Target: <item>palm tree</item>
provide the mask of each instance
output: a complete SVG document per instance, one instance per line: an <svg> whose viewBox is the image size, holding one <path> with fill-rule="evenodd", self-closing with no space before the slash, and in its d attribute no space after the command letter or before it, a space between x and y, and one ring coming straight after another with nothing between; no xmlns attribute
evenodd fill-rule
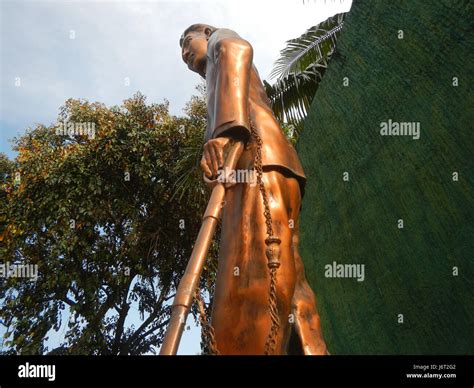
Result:
<svg viewBox="0 0 474 388"><path fill-rule="evenodd" d="M275 84L271 85L265 80L264 85L275 115L279 120L293 125L298 133L323 75L327 67L328 61L335 50L336 40L342 28L344 14L338 14L311 28L298 38L287 41L287 46L280 53L280 57L275 63L269 78L276 78Z"/></svg>

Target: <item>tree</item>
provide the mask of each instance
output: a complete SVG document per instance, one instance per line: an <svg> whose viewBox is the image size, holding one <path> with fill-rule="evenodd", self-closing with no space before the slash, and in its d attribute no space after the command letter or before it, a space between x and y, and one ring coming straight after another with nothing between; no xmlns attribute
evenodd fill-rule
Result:
<svg viewBox="0 0 474 388"><path fill-rule="evenodd" d="M19 154L13 162L0 156L1 201L0 214L0 264L37 266L38 274L36 281L18 277L0 278L0 320L6 328L3 352L9 354L42 354L46 353L91 354L141 354L155 351L161 342L170 313L170 303L183 272L199 229L208 194L198 168L206 119L206 109L203 96L193 97L186 107L184 117L170 116L168 103L146 105L145 96L138 93L119 106L108 108L102 104L70 99L62 107L57 123L48 127L40 125L14 141ZM46 342L51 329L58 331L62 324L67 325L64 340L57 349L49 349ZM213 248L201 285L212 293L215 253ZM136 308L140 315L140 324L130 323L130 314Z"/></svg>
<svg viewBox="0 0 474 388"><path fill-rule="evenodd" d="M336 40L343 26L343 14L338 14L311 28L298 38L287 41L287 45L280 53L280 58L275 62L275 66L270 75L271 78L277 78L273 86L264 80L264 85L276 117L282 122L293 124L299 133L304 119L330 59L335 50Z"/></svg>

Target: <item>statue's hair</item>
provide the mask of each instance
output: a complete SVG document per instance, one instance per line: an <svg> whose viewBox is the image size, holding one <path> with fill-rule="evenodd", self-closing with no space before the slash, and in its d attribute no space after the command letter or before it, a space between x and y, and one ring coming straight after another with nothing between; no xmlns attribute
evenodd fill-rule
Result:
<svg viewBox="0 0 474 388"><path fill-rule="evenodd" d="M181 47L182 47L184 40L184 39L189 32L202 32L207 28L211 29L211 33L218 29L217 28L210 25L199 23L195 24L193 24L187 28L185 30L180 38L179 42Z"/></svg>

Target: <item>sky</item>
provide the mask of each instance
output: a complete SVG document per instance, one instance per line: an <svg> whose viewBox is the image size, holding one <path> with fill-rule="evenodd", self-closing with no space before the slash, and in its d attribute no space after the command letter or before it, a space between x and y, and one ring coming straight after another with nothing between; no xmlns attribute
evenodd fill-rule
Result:
<svg viewBox="0 0 474 388"><path fill-rule="evenodd" d="M138 91L146 95L148 103L159 103L166 99L170 102L171 114L181 115L185 104L196 91L195 86L201 82L200 76L188 70L181 58L179 39L184 29L195 22L233 29L252 44L254 51L254 63L263 79L267 79L286 41L298 37L311 27L337 13L350 11L351 0L297 0L131 1L110 0L94 1L0 0L0 151L11 157L15 157L10 139L21 134L38 123L49 125L56 121L59 108L68 98L82 98L111 105L119 105ZM190 330L185 331L179 354L199 354L199 331L189 317Z"/></svg>

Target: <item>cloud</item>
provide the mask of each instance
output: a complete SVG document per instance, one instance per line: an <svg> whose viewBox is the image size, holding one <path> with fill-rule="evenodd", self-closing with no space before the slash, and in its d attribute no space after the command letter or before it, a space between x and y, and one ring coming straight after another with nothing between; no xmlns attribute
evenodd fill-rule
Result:
<svg viewBox="0 0 474 388"><path fill-rule="evenodd" d="M9 151L10 145L5 141L37 123L49 124L55 121L59 108L67 98L83 98L111 105L119 104L138 90L147 96L149 102L162 102L165 98L169 100L172 114L181 114L185 103L195 91L194 87L200 82L200 76L189 71L182 61L178 41L183 30L191 24L198 22L234 29L254 46L254 61L262 77L267 77L286 40L299 36L308 28L339 12L349 10L350 1L330 0L300 1L261 1L84 1L20 1L1 1L2 28L1 41L1 52L0 151ZM21 87L15 86L16 76L21 78ZM129 86L124 85L127 76L130 82Z"/></svg>

